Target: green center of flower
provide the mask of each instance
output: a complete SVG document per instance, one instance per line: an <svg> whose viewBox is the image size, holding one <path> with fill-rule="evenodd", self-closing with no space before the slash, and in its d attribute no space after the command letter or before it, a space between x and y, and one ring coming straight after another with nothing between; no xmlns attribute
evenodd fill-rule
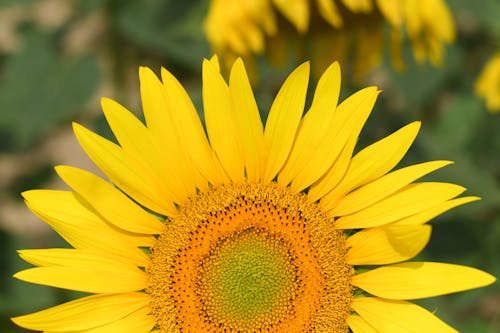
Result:
<svg viewBox="0 0 500 333"><path fill-rule="evenodd" d="M214 245L208 256L201 262L198 280L200 288L200 294L207 316L215 324L227 327L254 328L260 323L270 323L284 317L291 309L295 291L298 283L297 271L287 245L282 239L259 230L252 228L223 239Z"/></svg>

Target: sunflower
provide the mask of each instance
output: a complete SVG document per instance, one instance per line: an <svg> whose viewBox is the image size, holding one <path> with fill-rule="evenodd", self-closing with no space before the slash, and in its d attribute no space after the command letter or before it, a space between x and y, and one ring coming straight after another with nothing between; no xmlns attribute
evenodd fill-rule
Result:
<svg viewBox="0 0 500 333"><path fill-rule="evenodd" d="M386 24L390 33L389 41L394 67L401 70L404 66L401 51L406 34L411 43L414 57L418 64L427 61L438 67L443 61L445 45L453 42L455 37L455 25L449 9L444 0L318 0L314 2L307 0L212 0L205 22L205 33L215 52L220 54L225 62L231 64L237 56L244 57L248 63L255 56L266 52L275 63L279 64L287 62L288 49L294 49L298 58L314 58L314 73L321 73L334 60L340 60L341 64L352 60L354 74L361 77L380 64L384 48Z"/></svg>
<svg viewBox="0 0 500 333"><path fill-rule="evenodd" d="M475 85L475 91L477 95L485 99L487 109L491 112L500 112L500 51L488 61L477 79Z"/></svg>
<svg viewBox="0 0 500 333"><path fill-rule="evenodd" d="M150 69L140 68L140 87L146 126L116 101L102 99L103 111L118 143L113 143L75 123L74 131L82 147L111 182L84 170L68 166L57 166L56 171L72 190L34 190L22 193L29 208L62 236L74 248L19 250L20 257L35 266L14 275L24 281L93 294L40 312L12 318L20 327L47 332L283 332L396 332L407 331L456 332L429 311L406 300L420 299L493 284L495 277L474 268L444 263L411 261L427 244L432 229L426 222L449 209L479 199L473 196L457 197L466 189L454 184L434 182L414 182L421 177L452 162L432 161L392 170L403 157L419 132L420 122L413 122L353 155L358 136L373 107L379 92L375 86L360 90L339 104L340 74L339 64L333 63L319 79L309 111L303 116L309 77L309 63L302 64L286 79L275 99L263 126L242 59L233 64L228 84L221 76L217 58L203 61L203 98L206 132L187 93L173 75L163 68L160 81Z"/></svg>

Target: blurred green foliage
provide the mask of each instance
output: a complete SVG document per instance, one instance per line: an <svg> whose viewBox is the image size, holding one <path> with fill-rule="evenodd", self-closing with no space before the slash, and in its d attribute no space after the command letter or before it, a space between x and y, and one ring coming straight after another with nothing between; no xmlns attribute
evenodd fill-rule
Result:
<svg viewBox="0 0 500 333"><path fill-rule="evenodd" d="M54 36L34 31L29 31L24 34L24 45L16 54L7 57L4 65L3 78L0 84L0 109L2 113L0 120L0 129L5 140L1 149L23 150L27 148L63 120L71 119L88 100L98 85L100 73L96 58L92 56L81 56L69 59L56 54L57 47Z"/></svg>
<svg viewBox="0 0 500 333"><path fill-rule="evenodd" d="M209 1L141 0L84 0L60 1L0 0L0 14L17 15L8 28L17 40L14 47L3 47L0 39L0 172L6 159L23 166L0 182L1 201L9 202L12 193L43 185L55 176L46 167L60 162L36 153L53 133L69 128L71 120L83 120L104 134L103 117L93 112L99 108L97 98L103 93L138 111L137 65L150 65L157 71L162 64L173 72L186 86L198 107L200 103L200 80L201 58L210 56L210 49L203 35L202 23ZM403 164L438 159L449 159L457 162L426 179L453 182L466 186L470 195L482 196L482 200L445 214L435 220L433 238L427 249L420 257L435 261L446 261L478 267L500 277L500 116L487 113L481 100L473 94L474 81L486 59L500 48L500 3L496 0L448 0L458 27L458 40L447 52L445 64L441 69L415 65L407 55L408 67L404 72L395 72L387 61L364 85L376 82L383 92L363 133L360 145L366 145L411 121L423 119L423 130ZM74 293L19 282L11 278L12 274L27 266L16 255L16 249L24 248L66 246L56 235L45 232L24 234L3 221L3 213L0 222L0 332L26 332L10 324L9 317L37 310L71 299ZM423 301L425 305L462 332L500 332L500 289L497 284L489 288ZM255 92L264 116L274 93L288 69L272 69L261 60L262 84ZM50 2L53 6L49 13L56 24L40 18L41 7ZM349 82L349 72L344 72L344 95L359 87ZM90 38L79 38L81 31L87 31ZM32 166L28 165L26 156L34 156ZM18 195L13 205L21 203Z"/></svg>

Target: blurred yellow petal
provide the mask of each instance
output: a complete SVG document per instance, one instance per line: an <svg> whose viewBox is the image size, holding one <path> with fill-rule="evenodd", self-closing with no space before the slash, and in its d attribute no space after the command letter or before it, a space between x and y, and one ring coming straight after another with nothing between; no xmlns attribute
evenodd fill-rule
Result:
<svg viewBox="0 0 500 333"><path fill-rule="evenodd" d="M437 296L482 287L494 283L496 279L491 275L480 270L470 267L450 264L429 262L408 262L377 268L353 277L352 284L376 296L391 299L403 300L404 299L416 299Z"/></svg>
<svg viewBox="0 0 500 333"><path fill-rule="evenodd" d="M401 25L403 20L401 6L401 0L376 0L377 6L381 12L391 25L398 27Z"/></svg>
<svg viewBox="0 0 500 333"><path fill-rule="evenodd" d="M489 60L488 61L482 70L475 83L474 87L476 94L484 99L486 103L486 106L490 112L500 112L500 53L498 53Z"/></svg>
<svg viewBox="0 0 500 333"><path fill-rule="evenodd" d="M370 325L378 331L386 333L419 332L459 333L456 330L449 326L427 310L417 305L408 302L400 301L388 300L372 297L353 298L352 304L352 308Z"/></svg>
<svg viewBox="0 0 500 333"><path fill-rule="evenodd" d="M430 238L431 232L431 226L427 225L410 225L406 226L392 225L385 226L362 230L356 233L347 239L346 245L349 249L347 255L347 261L352 265L381 265L394 263L408 260L416 256L427 244Z"/></svg>
<svg viewBox="0 0 500 333"><path fill-rule="evenodd" d="M340 28L343 24L343 20L335 3L333 0L317 0L317 4L320 15L329 23L336 28Z"/></svg>
<svg viewBox="0 0 500 333"><path fill-rule="evenodd" d="M405 63L403 59L403 45L404 39L402 34L399 28L391 29L390 36L390 48L391 62L394 68L399 71L403 71L405 68Z"/></svg>
<svg viewBox="0 0 500 333"><path fill-rule="evenodd" d="M353 12L370 12L372 9L372 5L371 0L342 0L342 2L347 8Z"/></svg>
<svg viewBox="0 0 500 333"><path fill-rule="evenodd" d="M343 65L347 63L354 73L354 80L361 80L373 69L380 65L385 47L390 46L393 57L393 65L398 70L405 68L400 52L409 39L415 60L419 64L429 61L436 66L440 66L444 59L445 46L455 40L455 23L445 0L336 0L212 0L205 22L205 32L214 52L220 54L227 68L240 56L249 61L254 61L265 52L273 65L282 66L286 65L288 59L272 60L284 54L293 59L313 59L313 75L318 76L333 61L338 61ZM384 37L388 23L392 33L390 42Z"/></svg>
<svg viewBox="0 0 500 333"><path fill-rule="evenodd" d="M426 0L424 5L422 5L422 14L436 37L440 40L450 43L454 41L455 37L455 26L451 12L446 4L445 0L431 0L433 1ZM436 17L439 17L439 20L436 20Z"/></svg>
<svg viewBox="0 0 500 333"><path fill-rule="evenodd" d="M278 9L295 27L300 33L304 33L308 30L310 12L308 0L273 0L274 4Z"/></svg>
<svg viewBox="0 0 500 333"><path fill-rule="evenodd" d="M310 49L311 56L315 61L311 63L313 76L320 76L330 65L333 60L339 61L340 64L344 64L349 61L347 57L352 46L350 31L342 29L339 30L327 31L309 36L310 42Z"/></svg>
<svg viewBox="0 0 500 333"><path fill-rule="evenodd" d="M354 30L355 39L354 46L355 46L353 58L353 65L354 78L358 80L362 80L362 78L376 67L378 66L382 59L384 34L383 26L361 26Z"/></svg>
<svg viewBox="0 0 500 333"><path fill-rule="evenodd" d="M405 19L406 29L411 40L412 39L419 35L423 27L423 22L421 19L421 10L423 6L421 6L424 2L420 3L416 1L411 1L404 0L406 1L402 1L402 7L404 14Z"/></svg>

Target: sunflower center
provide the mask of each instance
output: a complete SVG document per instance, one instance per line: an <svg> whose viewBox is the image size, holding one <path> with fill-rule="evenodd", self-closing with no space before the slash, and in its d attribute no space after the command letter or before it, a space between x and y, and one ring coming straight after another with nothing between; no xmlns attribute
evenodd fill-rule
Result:
<svg viewBox="0 0 500 333"><path fill-rule="evenodd" d="M334 227L334 222L325 215L316 204L308 202L305 194L292 192L275 184L257 184L241 183L215 186L191 199L181 210L179 215L167 222L167 229L152 249L151 265L146 270L150 280L147 292L151 294L152 315L156 317L160 332L322 332L347 333L346 319L349 315L352 296L351 278L354 270L346 261L345 235Z"/></svg>
<svg viewBox="0 0 500 333"><path fill-rule="evenodd" d="M250 330L265 320L281 318L291 311L294 293L298 286L296 270L292 256L289 251L289 247L281 238L270 235L266 232L252 228L223 239L216 243L209 255L202 261L198 278L201 301L205 307L207 315L218 324L228 326L237 329L243 327Z"/></svg>

